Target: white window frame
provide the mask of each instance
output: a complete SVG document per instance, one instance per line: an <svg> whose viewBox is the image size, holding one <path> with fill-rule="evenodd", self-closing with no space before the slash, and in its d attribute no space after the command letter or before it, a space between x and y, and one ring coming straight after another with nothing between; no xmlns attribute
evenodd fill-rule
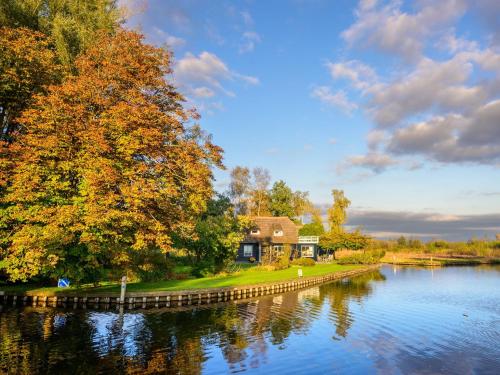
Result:
<svg viewBox="0 0 500 375"><path fill-rule="evenodd" d="M252 229L250 233L252 234L250 235L258 235L260 234L260 230L258 229Z"/></svg>
<svg viewBox="0 0 500 375"><path fill-rule="evenodd" d="M280 256L284 254L284 245L273 245L272 248L274 254L278 256Z"/></svg>
<svg viewBox="0 0 500 375"><path fill-rule="evenodd" d="M253 255L253 248L254 246L250 244L244 244L243 247L243 256L246 257L252 257ZM250 250L250 254L248 256L247 250Z"/></svg>
<svg viewBox="0 0 500 375"><path fill-rule="evenodd" d="M301 245L301 257L307 257L311 258L314 257L314 246L312 245ZM306 250L307 248L307 253L311 252L309 253L312 255L304 255L304 250Z"/></svg>
<svg viewBox="0 0 500 375"><path fill-rule="evenodd" d="M283 231L281 230L274 230L273 235L274 236L278 237L283 236Z"/></svg>

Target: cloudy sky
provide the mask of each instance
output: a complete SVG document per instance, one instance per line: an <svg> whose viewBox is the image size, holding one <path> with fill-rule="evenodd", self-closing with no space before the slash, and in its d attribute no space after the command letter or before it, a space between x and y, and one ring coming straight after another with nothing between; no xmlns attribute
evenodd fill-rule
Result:
<svg viewBox="0 0 500 375"><path fill-rule="evenodd" d="M389 237L403 234L428 238L464 239L473 236L491 236L500 230L500 0L337 1L318 0L262 1L129 0L128 27L140 29L151 43L169 46L175 53L174 82L202 116L200 123L225 150L225 163L228 168L238 165L261 166L269 169L274 179L283 179L294 189L307 190L315 204L329 203L331 188L343 189L352 202L349 224L360 225L375 235ZM217 185L221 190L228 182L227 172L217 172Z"/></svg>

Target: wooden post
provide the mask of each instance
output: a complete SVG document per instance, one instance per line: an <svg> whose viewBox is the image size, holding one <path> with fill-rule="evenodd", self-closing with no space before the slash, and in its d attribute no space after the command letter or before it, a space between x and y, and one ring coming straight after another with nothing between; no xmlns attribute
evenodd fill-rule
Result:
<svg viewBox="0 0 500 375"><path fill-rule="evenodd" d="M121 285L120 302L122 304L126 303L125 302L126 285L127 277L125 276L123 276L121 280Z"/></svg>

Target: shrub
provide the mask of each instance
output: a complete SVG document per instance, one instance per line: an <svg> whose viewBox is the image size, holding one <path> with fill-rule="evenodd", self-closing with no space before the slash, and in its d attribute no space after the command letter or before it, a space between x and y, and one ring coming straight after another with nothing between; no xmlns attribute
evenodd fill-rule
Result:
<svg viewBox="0 0 500 375"><path fill-rule="evenodd" d="M257 260L256 259L255 257L251 257L247 260L251 263L253 263Z"/></svg>
<svg viewBox="0 0 500 375"><path fill-rule="evenodd" d="M291 263L292 265L303 266L307 267L310 266L315 266L316 262L311 258L295 258L297 259L293 259Z"/></svg>
<svg viewBox="0 0 500 375"><path fill-rule="evenodd" d="M250 272L271 271L272 271L276 270L275 265L267 264L263 264L255 267L250 268L249 271Z"/></svg>
<svg viewBox="0 0 500 375"><path fill-rule="evenodd" d="M273 264L275 270L279 270L286 269L290 267L290 262L291 250L290 245L284 245L284 248L283 253L279 258L277 262Z"/></svg>
<svg viewBox="0 0 500 375"><path fill-rule="evenodd" d="M372 250L368 251L357 253L350 256L339 259L338 264L374 264L379 263L381 258L383 258L385 254L385 250Z"/></svg>

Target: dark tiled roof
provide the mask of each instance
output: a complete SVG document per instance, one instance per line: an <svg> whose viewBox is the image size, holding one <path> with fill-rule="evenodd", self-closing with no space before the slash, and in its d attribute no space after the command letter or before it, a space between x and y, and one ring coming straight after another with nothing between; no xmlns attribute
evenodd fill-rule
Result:
<svg viewBox="0 0 500 375"><path fill-rule="evenodd" d="M287 217L251 217L256 229L259 229L259 234L247 234L244 242L252 242L273 243L296 244L298 241L298 227ZM274 236L274 230L279 230L283 232L283 236Z"/></svg>

